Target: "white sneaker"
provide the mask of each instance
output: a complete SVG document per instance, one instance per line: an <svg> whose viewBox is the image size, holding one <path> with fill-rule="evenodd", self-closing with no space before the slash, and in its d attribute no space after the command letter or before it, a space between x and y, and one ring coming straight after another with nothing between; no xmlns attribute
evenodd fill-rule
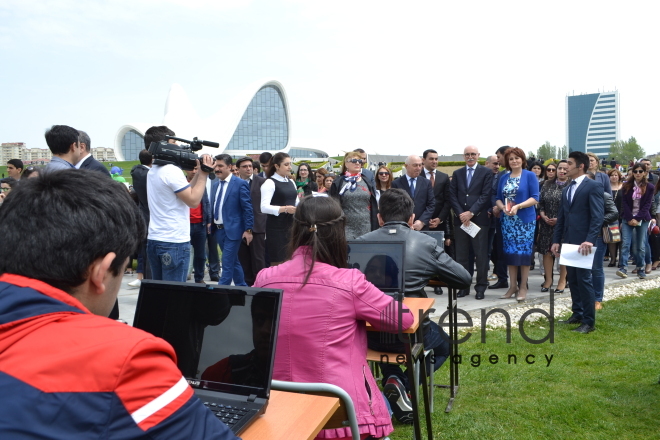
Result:
<svg viewBox="0 0 660 440"><path fill-rule="evenodd" d="M141 280L139 279L137 279L131 282L127 283L129 287L138 288L141 286Z"/></svg>

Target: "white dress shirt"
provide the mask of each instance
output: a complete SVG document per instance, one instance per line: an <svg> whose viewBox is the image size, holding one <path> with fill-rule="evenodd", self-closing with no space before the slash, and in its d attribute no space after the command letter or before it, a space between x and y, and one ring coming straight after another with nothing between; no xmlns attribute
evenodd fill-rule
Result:
<svg viewBox="0 0 660 440"><path fill-rule="evenodd" d="M270 205L275 191L275 183L268 177L261 187L261 212L267 214L278 216L280 212L279 211L280 206ZM295 181L274 173L272 177L275 180L282 182L290 182L297 191ZM296 196L295 206L297 206L300 199Z"/></svg>
<svg viewBox="0 0 660 440"><path fill-rule="evenodd" d="M225 181L226 183L224 186L224 188L222 196L222 200L220 200L220 204L218 216L218 219L215 219L215 205L211 208L213 213L214 219L215 224L223 224L222 213L222 209L225 197L228 191L229 186L231 178L233 174L229 172L229 175L224 179L219 179L218 186L215 196L215 203L218 203L218 199L222 185L220 182Z"/></svg>

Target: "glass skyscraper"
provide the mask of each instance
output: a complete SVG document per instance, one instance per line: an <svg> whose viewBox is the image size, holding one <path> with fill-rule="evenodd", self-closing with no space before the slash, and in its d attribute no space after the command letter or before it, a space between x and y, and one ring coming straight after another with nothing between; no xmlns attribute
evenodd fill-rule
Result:
<svg viewBox="0 0 660 440"><path fill-rule="evenodd" d="M602 157L608 157L611 143L619 139L619 100L618 91L611 92L569 96L566 97L566 142L569 152L573 151L590 152Z"/></svg>

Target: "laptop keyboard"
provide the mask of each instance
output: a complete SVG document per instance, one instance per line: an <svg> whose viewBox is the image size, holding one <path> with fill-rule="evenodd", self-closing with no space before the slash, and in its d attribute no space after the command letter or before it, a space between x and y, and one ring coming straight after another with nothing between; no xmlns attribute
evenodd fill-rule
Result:
<svg viewBox="0 0 660 440"><path fill-rule="evenodd" d="M243 419L249 419L257 412L256 410L243 407L226 405L209 402L203 402L205 406L209 408L216 416L220 420L231 428L240 427L243 423Z"/></svg>

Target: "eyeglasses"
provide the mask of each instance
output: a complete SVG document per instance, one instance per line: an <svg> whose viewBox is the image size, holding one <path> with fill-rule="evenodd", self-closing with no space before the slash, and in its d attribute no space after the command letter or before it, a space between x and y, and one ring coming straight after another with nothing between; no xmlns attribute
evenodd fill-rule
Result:
<svg viewBox="0 0 660 440"><path fill-rule="evenodd" d="M6 188L2 187L1 189L0 187L0 191L5 192L9 191L11 188Z"/></svg>
<svg viewBox="0 0 660 440"><path fill-rule="evenodd" d="M378 175L383 176L388 176L391 174L388 172L378 172Z"/></svg>
<svg viewBox="0 0 660 440"><path fill-rule="evenodd" d="M353 158L354 159L350 159L347 161L354 164L358 163L362 165L365 162L361 159Z"/></svg>
<svg viewBox="0 0 660 440"><path fill-rule="evenodd" d="M643 174L646 172L642 170L637 169L639 170L635 170L634 169L633 174Z"/></svg>

